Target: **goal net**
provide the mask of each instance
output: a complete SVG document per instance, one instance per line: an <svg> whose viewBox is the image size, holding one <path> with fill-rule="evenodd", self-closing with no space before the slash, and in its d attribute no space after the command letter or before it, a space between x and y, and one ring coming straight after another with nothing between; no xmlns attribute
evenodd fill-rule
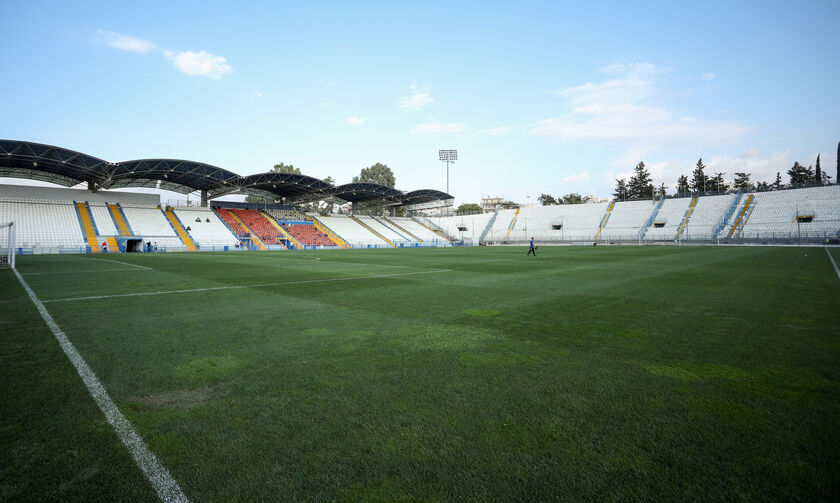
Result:
<svg viewBox="0 0 840 503"><path fill-rule="evenodd" d="M16 228L14 222L0 222L0 269L10 268L14 269L15 265L15 248L16 250L15 232Z"/></svg>

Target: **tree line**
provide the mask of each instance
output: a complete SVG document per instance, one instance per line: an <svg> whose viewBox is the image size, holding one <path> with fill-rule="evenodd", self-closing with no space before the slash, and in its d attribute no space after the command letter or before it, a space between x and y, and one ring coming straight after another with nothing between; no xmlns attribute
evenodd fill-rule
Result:
<svg viewBox="0 0 840 503"><path fill-rule="evenodd" d="M360 174L352 179L352 183L374 183L394 188L396 184L395 176L393 172L387 165L377 162L371 166L361 169ZM296 209L307 212L319 212L323 214L333 213L334 207L334 202L330 201L322 201L318 202L294 205ZM300 169L291 164L287 165L282 162L273 166L268 172L275 173L302 174ZM274 199L256 195L248 195L245 200L246 202L259 203L273 203L280 202ZM334 184L335 180L330 176L328 176L322 180L329 184Z"/></svg>
<svg viewBox="0 0 840 503"><path fill-rule="evenodd" d="M778 172L772 181L759 181L755 183L751 180L751 173L737 171L731 184L724 179L726 173L722 172L709 173L701 157L697 162L690 176L682 175L677 179L675 188L677 197L693 193L708 194L719 194L734 190L740 190L744 192L778 190L783 187L827 185L832 183L832 177L822 169L818 153L815 165L805 166L796 161L787 173L789 181L787 185L783 185L781 172ZM617 200L658 198L666 194L667 186L663 183L658 186L653 185L651 176L644 163L640 162L635 166L633 175L628 179L617 179L613 197ZM840 180L840 143L838 143L838 155L836 179Z"/></svg>

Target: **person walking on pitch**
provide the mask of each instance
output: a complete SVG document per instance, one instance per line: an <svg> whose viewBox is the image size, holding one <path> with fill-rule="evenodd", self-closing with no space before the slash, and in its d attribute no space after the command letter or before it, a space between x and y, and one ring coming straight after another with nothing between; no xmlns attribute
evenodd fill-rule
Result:
<svg viewBox="0 0 840 503"><path fill-rule="evenodd" d="M532 236L530 242L530 247L528 252L527 255L531 255L532 253L535 257L536 255L535 250L534 239Z"/></svg>

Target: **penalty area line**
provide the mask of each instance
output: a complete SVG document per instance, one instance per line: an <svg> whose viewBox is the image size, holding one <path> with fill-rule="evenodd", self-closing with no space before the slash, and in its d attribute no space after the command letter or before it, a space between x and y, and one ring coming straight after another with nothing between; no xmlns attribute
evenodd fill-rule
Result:
<svg viewBox="0 0 840 503"><path fill-rule="evenodd" d="M167 470L149 449L128 419L122 414L92 370L61 329L17 270L13 270L16 276L57 340L60 346L80 376L89 393L129 452L156 492L162 502L188 502L189 500Z"/></svg>
<svg viewBox="0 0 840 503"><path fill-rule="evenodd" d="M89 260L96 260L109 262L138 268L142 269L151 270L153 268L138 265L120 261L114 260L105 259L97 258L92 258Z"/></svg>
<svg viewBox="0 0 840 503"><path fill-rule="evenodd" d="M828 255L836 273L838 277L839 280L840 278L840 269L835 261L828 248L829 247L825 247L825 250Z"/></svg>
<svg viewBox="0 0 840 503"><path fill-rule="evenodd" d="M396 277L447 272L451 272L451 269L441 269L437 270L362 276L346 277L280 282L245 285L234 285L224 286L149 292L147 292L93 296L51 299L42 301L44 303L91 300L128 297L149 296L184 293L238 289L291 285L347 281Z"/></svg>

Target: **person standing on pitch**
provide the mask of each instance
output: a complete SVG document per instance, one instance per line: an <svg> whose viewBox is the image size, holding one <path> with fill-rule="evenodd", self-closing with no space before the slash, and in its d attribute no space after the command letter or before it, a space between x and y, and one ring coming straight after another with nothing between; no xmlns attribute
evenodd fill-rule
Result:
<svg viewBox="0 0 840 503"><path fill-rule="evenodd" d="M530 247L528 252L527 255L529 255L533 253L534 256L536 256L535 250L534 239L532 235L530 242Z"/></svg>

